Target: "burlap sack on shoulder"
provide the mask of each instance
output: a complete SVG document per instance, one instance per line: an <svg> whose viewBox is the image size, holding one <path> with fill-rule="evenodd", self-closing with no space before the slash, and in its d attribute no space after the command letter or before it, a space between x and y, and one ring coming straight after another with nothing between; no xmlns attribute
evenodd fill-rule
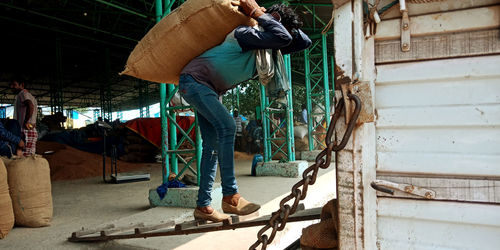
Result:
<svg viewBox="0 0 500 250"><path fill-rule="evenodd" d="M254 26L256 22L239 11L237 7L231 5L232 0L188 0L154 26L140 41L129 56L125 69L121 74L133 76L137 78L154 82L178 84L181 71L191 60L213 47L223 42L226 36L239 25L247 25Z"/></svg>
<svg viewBox="0 0 500 250"><path fill-rule="evenodd" d="M53 213L53 208L51 190L50 170L48 161L42 157L37 155L15 159L8 164L7 169L9 186L15 218L15 224L20 226L35 227L49 226Z"/></svg>
<svg viewBox="0 0 500 250"><path fill-rule="evenodd" d="M0 160L0 239L5 238L10 231L14 225L14 215L11 198L9 192L7 177L7 173L5 165L3 160Z"/></svg>

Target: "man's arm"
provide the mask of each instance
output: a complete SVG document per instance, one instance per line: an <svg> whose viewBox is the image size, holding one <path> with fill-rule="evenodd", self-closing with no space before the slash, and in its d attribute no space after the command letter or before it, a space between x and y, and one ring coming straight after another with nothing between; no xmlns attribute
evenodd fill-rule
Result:
<svg viewBox="0 0 500 250"><path fill-rule="evenodd" d="M311 46L312 42L308 36L299 29L297 32L293 32L293 39L291 43L287 46L283 48L280 49L281 53L284 54L289 54L295 52L301 51Z"/></svg>
<svg viewBox="0 0 500 250"><path fill-rule="evenodd" d="M25 117L23 126L27 129L31 129L27 127L27 125L29 122L29 121L33 115L34 111L34 105L31 100L26 100L23 102L25 106L26 104L27 110L26 115Z"/></svg>
<svg viewBox="0 0 500 250"><path fill-rule="evenodd" d="M265 14L260 16L256 19L261 27L265 30L264 31L260 31L252 27L246 26L241 26L236 29L234 35L243 51L258 49L280 49L287 46L291 43L293 38L283 25L279 22L274 19L270 14Z"/></svg>
<svg viewBox="0 0 500 250"><path fill-rule="evenodd" d="M21 138L15 135L6 129L0 121L0 139L13 143L17 145L20 143L21 139Z"/></svg>

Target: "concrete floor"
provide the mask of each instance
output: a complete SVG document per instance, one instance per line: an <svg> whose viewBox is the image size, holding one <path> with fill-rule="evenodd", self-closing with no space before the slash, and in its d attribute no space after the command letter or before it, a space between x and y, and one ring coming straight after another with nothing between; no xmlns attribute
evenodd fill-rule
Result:
<svg viewBox="0 0 500 250"><path fill-rule="evenodd" d="M163 220L175 220L179 222L192 219L192 209L159 207L150 209L148 199L148 189L157 187L161 182L161 169L159 164L151 164L145 171L151 172L152 181L123 184L103 184L101 178L91 178L82 180L53 182L52 187L54 210L54 218L50 227L40 228L29 228L15 227L6 238L0 241L0 249L191 249L195 248L208 249L247 249L250 244L254 242L256 233L260 228L254 228L195 235L148 238L144 239L122 240L104 243L71 243L66 240L71 233L84 227L91 228L99 225L113 223L117 226L133 222L143 222L147 224L153 224ZM299 178L267 177L253 177L249 175L251 166L251 161L237 161L236 172L240 192L246 199L262 204L261 215L269 214L277 209L280 197L289 193L291 186L297 182ZM333 168L320 171L321 176L313 187L305 201L306 208L320 206L333 197L335 189L334 181L335 177ZM301 228L312 222L290 224L298 225L294 234L284 233L275 240L275 249L282 249L282 245L296 240L300 235ZM292 231L287 227L286 231Z"/></svg>

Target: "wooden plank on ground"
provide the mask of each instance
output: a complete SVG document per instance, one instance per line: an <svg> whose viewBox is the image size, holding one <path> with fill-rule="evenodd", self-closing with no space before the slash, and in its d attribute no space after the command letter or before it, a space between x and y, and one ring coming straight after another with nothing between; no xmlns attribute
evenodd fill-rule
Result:
<svg viewBox="0 0 500 250"><path fill-rule="evenodd" d="M217 223L209 223L202 225L189 227L187 226L196 224L192 221L185 223L180 223L185 225L174 229L162 229L151 232L141 233L142 234L130 233L123 233L110 235L110 233L98 236L76 237L71 236L68 240L72 242L86 242L105 241L119 239L142 238L176 235L212 232L213 231L232 230L242 228L266 225L271 217L271 215L267 215L253 220L233 223L229 220L227 222ZM322 207L310 209L296 212L296 213L288 217L288 222L293 222L309 220L316 220L320 218ZM124 229L120 231L125 231Z"/></svg>
<svg viewBox="0 0 500 250"><path fill-rule="evenodd" d="M136 234L139 234L164 228L171 227L175 226L175 221L167 221L165 222L163 221L159 223L159 224L142 227L135 228L135 230L134 230Z"/></svg>
<svg viewBox="0 0 500 250"><path fill-rule="evenodd" d="M113 224L109 224L107 225L93 229L88 229L82 228L82 230L75 232L72 233L73 237L79 237L92 234L102 232L100 231L111 229L115 227L115 225Z"/></svg>
<svg viewBox="0 0 500 250"><path fill-rule="evenodd" d="M115 233L120 232L121 232L133 229L137 227L144 227L144 223L131 223L128 225L118 227L110 228L112 229L103 230L100 232L101 236L108 236Z"/></svg>

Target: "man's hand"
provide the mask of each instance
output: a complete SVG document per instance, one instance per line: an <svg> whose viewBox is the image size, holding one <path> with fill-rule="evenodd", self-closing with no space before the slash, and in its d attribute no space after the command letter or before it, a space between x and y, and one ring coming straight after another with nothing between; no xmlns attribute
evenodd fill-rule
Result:
<svg viewBox="0 0 500 250"><path fill-rule="evenodd" d="M16 154L18 157L22 157L23 156L23 152L22 149L18 149L20 148L16 149Z"/></svg>
<svg viewBox="0 0 500 250"><path fill-rule="evenodd" d="M257 18L264 14L265 10L265 8L259 6L255 1L256 0L242 0L238 1L232 1L232 5L235 6L239 6L243 13L253 18Z"/></svg>
<svg viewBox="0 0 500 250"><path fill-rule="evenodd" d="M24 123L24 128L28 130L30 130L34 128L34 127L31 123L27 122Z"/></svg>
<svg viewBox="0 0 500 250"><path fill-rule="evenodd" d="M20 149L24 149L25 148L25 144L23 140L20 140L17 146L19 150Z"/></svg>

